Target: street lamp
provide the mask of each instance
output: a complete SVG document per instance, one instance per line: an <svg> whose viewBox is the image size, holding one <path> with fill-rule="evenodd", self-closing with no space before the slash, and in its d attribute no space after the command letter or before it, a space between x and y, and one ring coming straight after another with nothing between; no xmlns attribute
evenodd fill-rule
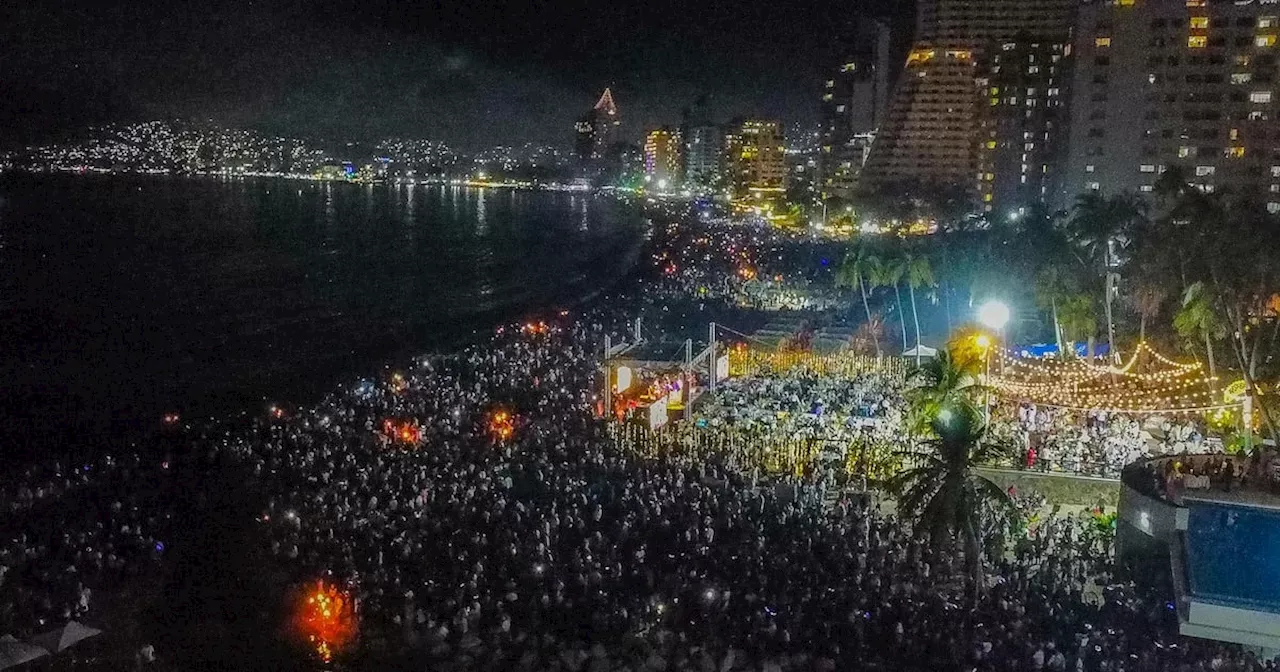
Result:
<svg viewBox="0 0 1280 672"><path fill-rule="evenodd" d="M978 311L978 318L981 323L993 330L1000 336L1004 327L1010 319L1010 308L1001 301L992 300L983 304ZM984 346L985 374L984 384L990 386L990 339L984 335L980 335L979 339L986 339L988 346ZM990 422L990 392L988 388L984 412L986 422Z"/></svg>
<svg viewBox="0 0 1280 672"><path fill-rule="evenodd" d="M980 322L986 326L998 332L1001 331L1010 319L1011 315L1009 307L1001 301L992 300L985 303L978 309L978 317Z"/></svg>

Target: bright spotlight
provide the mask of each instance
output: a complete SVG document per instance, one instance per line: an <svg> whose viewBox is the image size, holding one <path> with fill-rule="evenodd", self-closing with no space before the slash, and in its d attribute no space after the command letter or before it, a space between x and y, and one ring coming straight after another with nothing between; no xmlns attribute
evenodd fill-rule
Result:
<svg viewBox="0 0 1280 672"><path fill-rule="evenodd" d="M952 411L948 409L942 409L938 414L938 418L944 425L950 422L952 418Z"/></svg>
<svg viewBox="0 0 1280 672"><path fill-rule="evenodd" d="M988 301L979 308L978 313L979 322L992 329L999 331L1006 325L1010 318L1010 310L1008 306L1002 302L998 301Z"/></svg>
<svg viewBox="0 0 1280 672"><path fill-rule="evenodd" d="M975 345L982 350L986 350L990 348L992 343L990 337L985 334L979 334L975 339Z"/></svg>

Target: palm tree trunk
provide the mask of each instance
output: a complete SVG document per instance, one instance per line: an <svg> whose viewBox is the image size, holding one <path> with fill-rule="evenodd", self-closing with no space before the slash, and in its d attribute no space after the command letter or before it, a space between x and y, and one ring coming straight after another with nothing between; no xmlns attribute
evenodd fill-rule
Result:
<svg viewBox="0 0 1280 672"><path fill-rule="evenodd" d="M894 288L899 312L898 315L901 329L902 339L902 345L904 353L908 349L907 332L905 322L905 313L903 303L901 297L899 284L895 283Z"/></svg>
<svg viewBox="0 0 1280 672"><path fill-rule="evenodd" d="M1087 341L1087 356L1092 364L1095 357L1095 346L1096 338L1094 334L1089 334Z"/></svg>
<svg viewBox="0 0 1280 672"><path fill-rule="evenodd" d="M966 524L963 531L964 543L965 547L964 551L966 563L968 567L972 590L972 596L975 606L980 597L984 582L982 566L981 548L974 522L970 519Z"/></svg>
<svg viewBox="0 0 1280 672"><path fill-rule="evenodd" d="M865 285L860 274L858 275L858 285L867 319L867 325L868 331L872 336L877 357L881 357L881 347L876 333L872 324L872 317L869 305L867 293Z"/></svg>
<svg viewBox="0 0 1280 672"><path fill-rule="evenodd" d="M1060 358L1066 358L1066 353L1064 349L1063 333L1059 317L1056 296L1051 299L1052 314L1054 322L1055 340L1058 347L1058 353Z"/></svg>
<svg viewBox="0 0 1280 672"><path fill-rule="evenodd" d="M1115 336L1112 305L1114 290L1114 275L1110 272L1108 267L1105 286L1106 287L1105 308L1107 322L1109 353L1113 361L1119 363L1119 353L1115 341Z"/></svg>
<svg viewBox="0 0 1280 672"><path fill-rule="evenodd" d="M909 290L916 338L916 349L917 353L916 360L916 364L919 365L920 359L920 353L921 338L916 299L914 289L914 284L909 283Z"/></svg>
<svg viewBox="0 0 1280 672"><path fill-rule="evenodd" d="M1212 341L1208 330L1204 330L1204 334L1210 377L1216 377L1215 361Z"/></svg>
<svg viewBox="0 0 1280 672"><path fill-rule="evenodd" d="M1145 329L1146 325L1147 317L1145 312L1140 314L1140 342L1145 342Z"/></svg>
<svg viewBox="0 0 1280 672"><path fill-rule="evenodd" d="M951 288L949 284L943 282L943 301L947 323L947 333L950 334L953 330L953 322L950 301Z"/></svg>

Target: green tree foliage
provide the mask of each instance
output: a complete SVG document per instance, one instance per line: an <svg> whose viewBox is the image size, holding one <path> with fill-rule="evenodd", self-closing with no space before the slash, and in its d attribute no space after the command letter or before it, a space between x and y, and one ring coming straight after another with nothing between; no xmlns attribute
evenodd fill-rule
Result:
<svg viewBox="0 0 1280 672"><path fill-rule="evenodd" d="M977 472L977 466L1004 458L1008 449L988 441L987 430L982 414L967 404L941 408L932 423L934 438L923 442L922 451L903 456L915 464L891 480L890 486L900 493L899 510L908 516L914 516L917 534L926 538L940 551L952 546L962 547L973 591L976 595L983 583L981 530L987 527L985 516L992 510L1009 509L1012 505L1008 494L995 483Z"/></svg>

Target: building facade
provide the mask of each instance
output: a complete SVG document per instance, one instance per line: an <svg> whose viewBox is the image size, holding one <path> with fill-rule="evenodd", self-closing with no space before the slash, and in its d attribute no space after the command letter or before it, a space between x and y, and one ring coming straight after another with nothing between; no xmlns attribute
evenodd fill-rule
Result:
<svg viewBox="0 0 1280 672"><path fill-rule="evenodd" d="M648 133L644 147L644 166L646 181L663 188L680 184L684 182L683 144L680 130L662 127Z"/></svg>
<svg viewBox="0 0 1280 672"><path fill-rule="evenodd" d="M784 192L786 187L787 169L783 134L779 121L753 119L733 123L725 137L726 177L735 196L758 195Z"/></svg>
<svg viewBox="0 0 1280 672"><path fill-rule="evenodd" d="M1059 125L1048 126L1054 115L1063 115L1060 80L1064 73L1077 0L920 0L915 37L886 118L871 147L861 182L872 187L895 183L962 186L981 199L986 209L1030 205L1019 202L1051 187L1034 183L1030 175L1038 168L1046 177L1056 166L1041 155L1041 144L1060 147ZM1050 90L1055 90L1056 106L1047 105ZM1005 87L1019 89L1018 95L1003 95ZM991 88L1003 90L991 104ZM1030 144L1037 145L1028 151L1012 151ZM1024 173L1030 186L1021 188ZM1012 199L1010 203L997 203L1000 198ZM1056 110L1049 115L1041 107Z"/></svg>
<svg viewBox="0 0 1280 672"><path fill-rule="evenodd" d="M980 95L978 121L980 132L977 150L977 195L987 211L1000 210L997 214L1016 218L1032 204L1056 201L1060 197L1068 134L1069 64L1070 44L1060 41L1031 42L1025 39L1002 43L999 48L984 51L978 63Z"/></svg>
<svg viewBox="0 0 1280 672"><path fill-rule="evenodd" d="M618 141L621 124L620 114L610 89L606 88L595 106L575 124L576 135L575 152L579 161L583 163L595 162L604 158L611 147Z"/></svg>
<svg viewBox="0 0 1280 672"><path fill-rule="evenodd" d="M1206 192L1223 188L1264 194L1271 212L1280 212L1280 124L1277 119L1280 6L1274 2L1190 0L1123 0L1116 2L1091 2L1082 6L1074 46L1077 61L1071 117L1071 140L1061 205L1066 206L1080 193L1098 191L1113 194L1128 190L1150 194L1162 172L1179 165L1188 180Z"/></svg>
<svg viewBox="0 0 1280 672"><path fill-rule="evenodd" d="M836 197L847 198L852 193L873 139L887 111L889 98L890 32L884 23L873 20L857 21L839 48L842 56L831 71L822 91L820 154L818 165L821 198Z"/></svg>
<svg viewBox="0 0 1280 672"><path fill-rule="evenodd" d="M724 155L724 130L719 126L710 124L689 126L685 139L685 163L686 179L689 183L702 186L712 187L719 184L723 175Z"/></svg>

